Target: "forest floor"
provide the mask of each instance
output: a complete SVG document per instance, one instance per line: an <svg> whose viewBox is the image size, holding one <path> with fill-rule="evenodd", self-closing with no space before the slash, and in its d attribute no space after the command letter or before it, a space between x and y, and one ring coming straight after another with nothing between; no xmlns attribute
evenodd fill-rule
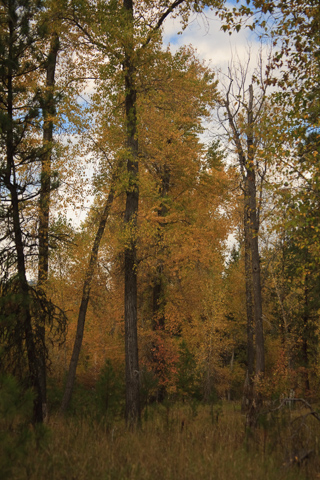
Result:
<svg viewBox="0 0 320 480"><path fill-rule="evenodd" d="M231 480L254 479L279 480L300 479L320 479L319 440L320 433L319 422L302 410L286 408L274 414L261 416L258 427L252 431L245 428L245 418L241 413L239 403L228 402L211 406L197 405L154 405L147 408L143 415L142 428L134 432L128 432L123 421L95 420L90 416L64 418L52 415L48 425L33 433L27 449L27 453L16 458L12 457L9 478L13 480L154 480Z"/></svg>

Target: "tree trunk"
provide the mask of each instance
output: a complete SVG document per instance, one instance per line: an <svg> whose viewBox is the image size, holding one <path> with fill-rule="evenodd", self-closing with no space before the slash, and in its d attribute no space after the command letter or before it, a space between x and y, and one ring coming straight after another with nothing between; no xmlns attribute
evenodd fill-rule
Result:
<svg viewBox="0 0 320 480"><path fill-rule="evenodd" d="M88 267L86 271L84 282L81 302L78 317L76 335L72 355L70 362L64 393L61 406L61 412L65 412L69 406L76 376L76 372L78 361L83 339L84 327L91 288L94 271L97 261L100 244L105 228L114 197L114 187L115 177L113 177L111 181L111 186L107 201L100 219L99 225L92 248Z"/></svg>
<svg viewBox="0 0 320 480"><path fill-rule="evenodd" d="M163 270L163 260L161 258L157 260L156 272L153 281L153 309L152 313L153 317L153 322L152 326L154 331L164 332L165 323L164 306L165 308L164 295ZM157 401L161 403L164 399L166 394L166 389L163 382L164 378L163 363L160 366L160 362L165 362L164 359L159 357L159 345L154 342L152 351L153 361L156 374L160 381L162 380L162 384L160 384L157 393ZM170 168L166 165L164 165L161 179L160 196L162 200L158 213L158 218L164 218L167 213L167 208L163 200L168 195L170 183ZM158 227L157 242L157 246L162 254L163 248L161 245L163 236L162 231L164 227L161 223Z"/></svg>
<svg viewBox="0 0 320 480"><path fill-rule="evenodd" d="M304 306L303 319L304 327L303 325L302 344L302 353L304 368L304 374L305 392L307 396L310 394L310 383L308 370L309 368L309 340L310 334L308 325L310 320L309 315L309 274L305 273L304 292Z"/></svg>
<svg viewBox="0 0 320 480"><path fill-rule="evenodd" d="M250 248L252 289L255 325L255 351L256 355L255 376L255 380L253 386L253 400L249 408L247 415L247 425L251 427L256 425L258 411L262 402L261 396L257 388L259 379L263 376L265 368L263 327L262 310L261 280L260 275L260 263L258 239L259 225L259 218L257 209L256 188L256 180L254 160L254 153L255 151L253 133L253 89L251 84L249 90L248 118L247 149L247 162L245 166L246 176L247 211L246 218Z"/></svg>
<svg viewBox="0 0 320 480"><path fill-rule="evenodd" d="M256 195L256 182L254 158L255 153L254 134L253 97L253 88L251 84L249 87L249 100L247 110L247 118L246 141L247 152L242 148L241 136L235 121L235 115L231 112L229 100L229 89L224 105L227 111L228 119L238 156L240 169L244 185L244 221L245 255L246 296L247 318L247 350L248 368L247 377L244 390L244 395L248 395L249 404L248 407L247 422L250 426L254 425L256 416L256 410L261 399L256 389L257 382L264 372L265 367L264 350L263 322L262 317L262 304L259 251L258 241L259 225L259 218ZM253 341L253 317L255 322L255 350L256 356L255 381L253 385L251 384L253 377L254 354Z"/></svg>
<svg viewBox="0 0 320 480"><path fill-rule="evenodd" d="M165 321L163 311L163 281L162 277L163 271L163 262L161 259L157 261L156 273L154 278L153 295L153 329L155 330L158 328L163 329ZM163 218L167 215L167 207L163 201L164 198L168 195L170 183L170 168L166 165L164 165L163 170L161 177L161 183L160 192L161 202L160 207L158 210L158 217ZM157 248L160 244L160 249L162 248L161 245L163 235L162 234L163 225L159 224L158 228L157 239Z"/></svg>
<svg viewBox="0 0 320 480"><path fill-rule="evenodd" d="M40 424L43 420L42 405L42 392L40 384L40 379L36 345L32 326L32 322L30 310L30 300L29 288L26 276L25 260L21 226L19 212L19 203L18 196L15 184L10 183L7 187L10 191L11 195L12 214L14 231L14 240L17 253L18 275L19 288L21 297L20 302L20 316L19 321L22 323L24 332L27 352L30 385L32 386L35 394L34 402L33 421Z"/></svg>
<svg viewBox="0 0 320 480"><path fill-rule="evenodd" d="M49 255L49 241L48 243L49 229L50 198L51 184L51 164L53 133L53 119L55 115L54 87L55 79L55 71L59 46L59 38L55 34L51 42L49 54L47 59L46 74L46 89L43 100L43 109L42 107L44 121L43 130L43 140L44 152L41 161L41 181L39 207L39 250L38 273L38 287L45 288L48 277ZM39 374L40 386L42 394L42 401L43 419L47 419L46 380L46 359L45 316L38 319L39 336L41 337L42 348L39 354Z"/></svg>
<svg viewBox="0 0 320 480"><path fill-rule="evenodd" d="M254 360L254 315L253 306L252 283L252 273L251 250L251 234L249 222L249 212L248 191L247 182L245 182L245 196L244 219L244 232L245 254L245 275L246 297L247 328L247 374L244 387L244 391L242 403L242 410L247 412L250 408L253 400Z"/></svg>
<svg viewBox="0 0 320 480"><path fill-rule="evenodd" d="M138 173L138 147L137 132L136 89L134 77L135 73L133 62L134 47L133 26L133 5L132 0L124 0L123 5L128 17L129 41L125 49L125 57L123 65L125 81L125 115L126 131L127 165L128 184L126 194L126 202L124 219L126 230L127 241L124 254L125 286L125 345L126 367L126 423L129 428L133 428L140 423L141 414L140 409L140 378L138 354L137 319L137 256L136 235L139 194Z"/></svg>
<svg viewBox="0 0 320 480"><path fill-rule="evenodd" d="M253 89L251 84L249 90L248 123L247 150L247 157L248 159L247 172L249 206L249 217L251 248L252 274L252 281L254 304L256 344L256 373L257 377L263 375L265 369L264 346L263 324L262 311L261 278L260 271L260 263L258 239L259 227L259 221L257 209L256 192L256 181L254 159L253 124Z"/></svg>
<svg viewBox="0 0 320 480"><path fill-rule="evenodd" d="M32 322L30 310L30 299L29 288L26 275L25 258L22 232L20 216L20 209L14 159L15 152L14 139L13 90L13 66L17 64L13 48L16 34L12 17L10 17L8 23L9 29L8 66L6 82L7 88L7 113L6 156L6 168L4 178L4 184L9 191L11 196L12 217L15 249L17 253L18 284L21 297L20 302L20 321L24 332L27 352L29 375L29 380L35 394L34 405L33 421L37 423L43 421L42 410L42 402L35 340L32 328Z"/></svg>
<svg viewBox="0 0 320 480"><path fill-rule="evenodd" d="M48 238L49 222L50 202L51 180L51 163L53 135L53 119L56 113L54 96L55 72L56 65L59 48L59 39L56 34L51 42L50 51L47 59L46 74L46 90L44 95L42 108L44 121L43 130L43 140L44 152L41 161L41 181L39 207L39 253L38 276L38 282L41 286L46 283L48 276L48 261L49 253Z"/></svg>

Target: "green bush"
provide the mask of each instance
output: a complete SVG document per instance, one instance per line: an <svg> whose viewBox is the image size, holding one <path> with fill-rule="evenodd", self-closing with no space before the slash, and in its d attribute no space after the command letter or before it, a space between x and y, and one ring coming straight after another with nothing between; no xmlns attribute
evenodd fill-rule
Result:
<svg viewBox="0 0 320 480"><path fill-rule="evenodd" d="M186 399L199 401L202 400L202 389L201 382L197 374L196 369L196 362L194 356L190 351L185 341L183 340L180 345L179 352L179 360L177 364L177 391L179 396L184 400Z"/></svg>
<svg viewBox="0 0 320 480"><path fill-rule="evenodd" d="M112 419L116 416L123 414L124 410L125 394L124 376L123 372L117 372L108 358L101 370L95 389L96 393L96 411L97 415L111 419Z"/></svg>
<svg viewBox="0 0 320 480"><path fill-rule="evenodd" d="M12 471L16 464L22 461L27 455L29 447L33 439L33 433L30 425L32 417L33 401L33 395L30 390L24 391L13 376L5 375L0 376L0 465L1 479L12 478Z"/></svg>

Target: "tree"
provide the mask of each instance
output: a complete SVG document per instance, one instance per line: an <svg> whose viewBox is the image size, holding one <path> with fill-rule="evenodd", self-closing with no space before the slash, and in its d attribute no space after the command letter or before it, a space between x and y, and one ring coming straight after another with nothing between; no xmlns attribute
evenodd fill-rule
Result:
<svg viewBox="0 0 320 480"><path fill-rule="evenodd" d="M210 288L213 272L220 268L221 253L227 219L218 213L218 207L228 204L226 173L219 162L217 153L215 164L212 145L209 154L207 146L200 141L199 136L204 130L203 123L210 118L217 98L216 81L211 71L197 60L192 49L182 49L173 56L167 52L160 54L150 73L156 80L152 89L142 98L140 135L142 156L141 183L141 202L139 220L141 234L138 245L141 261L140 272L140 303L143 307L140 314L146 329L148 324L154 330L148 337L150 343L143 343L144 361L153 372L159 383L156 399L162 400L167 388L172 389L174 363L173 357L178 355L176 341L187 329L185 324L190 323L196 329L198 317L202 315L212 321L209 305L206 314L204 304L211 301ZM197 289L203 293L197 298Z"/></svg>
<svg viewBox="0 0 320 480"><path fill-rule="evenodd" d="M221 165L214 165L213 159L205 156L206 149L197 136L203 131L202 119L209 118L216 99L216 82L211 72L197 60L192 49L183 49L173 56L169 51L164 52L159 49L153 64L144 65L144 70L137 83L140 94L137 102L140 120L138 130L140 141L140 213L137 220L139 235L137 241L139 273L139 287L138 304L144 332L139 331L142 350L140 358L144 367L151 367L159 382L159 388L163 392L166 385L172 386L173 359L176 355L172 330L176 328L166 310L173 308L170 299L167 306L168 290L180 287L176 283L179 272L184 270L184 259L187 264L183 276L187 276L194 262L201 264L200 255L204 255L207 270L211 269L206 262L214 262L217 256L221 255L222 247L221 243L227 228L223 219L221 228L217 228L218 219L223 218L216 210L225 201L226 175ZM96 259L98 263L95 277L91 276L91 281L95 285L92 302L105 304L104 318L121 317L120 313L112 313L97 285L98 277L104 278L100 265L106 265L107 284L117 299L120 293L114 291L114 277L118 277L116 284L122 286L119 276L119 257L121 258L126 237L119 233L120 218L118 212L123 210L123 163L121 157L123 150L121 133L122 111L111 105L101 104L99 92L93 96L94 103L92 107L96 114L101 108L101 114L92 127L96 135L94 145L100 149L100 171L94 180L98 194L86 227L91 234L95 224L99 220L102 189L106 188L106 169L118 169L116 182L111 181L115 191L111 217L106 225L108 242L102 238L102 249ZM162 268L163 280L161 294L161 312L164 316L162 329L157 328L150 334L149 327L154 329L155 319L153 309L153 284L159 262ZM170 171L170 183L164 198L161 191L163 167ZM79 355L80 344L79 339L83 335L84 321L78 324L79 336L76 349ZM162 202L167 210L165 217L159 216L159 206ZM190 244L194 244L194 253L187 252ZM196 284L201 285L200 266ZM81 246L82 266L85 255ZM202 211L199 220L196 215L198 210ZM85 340L88 349L88 336L87 329ZM89 312L89 319L91 323L93 314ZM72 359L74 369L76 365L73 354ZM188 295L186 286L185 297L187 302ZM95 356L91 347L90 357ZM201 298L197 303L201 310ZM204 246L196 248L197 242ZM152 362L149 355L153 350ZM110 326L110 330L114 331L115 327ZM94 241L90 233L88 238ZM71 272L65 276L71 278ZM221 193L223 200L218 200ZM84 280L87 289L88 283Z"/></svg>
<svg viewBox="0 0 320 480"><path fill-rule="evenodd" d="M6 208L2 218L8 222L2 239L7 247L7 255L15 249L14 260L12 256L7 257L8 275L12 275L12 267L16 262L16 279L8 280L12 288L19 296L17 308L17 320L21 326L11 326L16 333L23 336L15 341L26 344L30 382L35 391L34 414L35 421L42 421L43 417L42 407L45 403L44 366L40 367L39 358L44 362L44 341L42 328L34 330L32 323L32 303L37 301L30 289L27 278L27 258L32 252L32 231L28 222L26 226L27 209L31 207L33 199L37 197L38 191L33 172L43 155L41 144L31 138L37 136L40 103L36 87L37 77L40 67L36 53L36 42L40 40L39 24L33 20L39 12L39 6L31 2L10 1L2 5L1 35L2 39L1 64L1 101L2 107L1 124L1 148L3 155L1 170L2 200Z"/></svg>
<svg viewBox="0 0 320 480"><path fill-rule="evenodd" d="M23 3L13 0L1 5L2 12L1 31L1 114L1 148L3 159L1 163L1 178L2 200L6 207L2 219L8 221L8 226L4 230L3 240L7 246L7 252L15 248L14 261L10 263L10 267L16 262L16 291L19 296L19 301L17 306L20 328L21 342L25 337L30 383L35 390L34 417L35 421L42 421L42 396L39 367L37 359L39 349L43 348L32 327L31 310L31 295L27 279L26 264L27 252L31 247L31 234L24 229L24 212L27 205L37 195L33 179L29 180L31 172L41 156L41 145L31 141L30 134L35 133L39 116L39 104L35 90L25 85L32 85L39 67L34 52L35 41L39 39L38 25L33 23L34 18L38 11L37 5L32 2Z"/></svg>
<svg viewBox="0 0 320 480"><path fill-rule="evenodd" d="M43 142L44 152L41 158L41 172L39 202L39 216L38 239L39 245L38 268L38 287L45 288L48 279L49 265L49 225L50 203L50 195L52 188L52 180L51 165L53 146L53 138L54 118L56 114L56 102L54 96L55 74L58 53L60 46L58 34L54 32L51 37L49 50L46 61L44 66L46 71L46 82L44 95L40 103L42 108L43 122ZM45 353L43 352L39 359L40 386L42 391L42 402L43 418L47 418L46 381L46 364ZM39 333L41 334L43 343L45 346L45 315L41 315L44 317L39 319Z"/></svg>
<svg viewBox="0 0 320 480"><path fill-rule="evenodd" d="M91 251L91 253L83 284L82 296L79 310L76 335L66 383L63 399L62 398L61 410L66 411L70 402L74 383L76 375L76 371L83 338L85 322L94 272L96 265L101 241L113 202L115 185L114 179L111 183L110 190L103 210L100 216L98 229L95 236Z"/></svg>
<svg viewBox="0 0 320 480"><path fill-rule="evenodd" d="M108 59L106 73L120 73L121 84L117 83L123 91L124 99L124 133L126 173L126 203L124 217L124 235L126 239L124 250L125 303L126 383L126 418L129 426L133 426L140 422L139 388L139 373L137 327L137 220L139 201L139 151L137 99L139 95L137 87L137 81L141 67L145 61L152 61L153 55L153 43L159 39L159 32L166 18L173 13L182 15L185 25L190 10L200 11L206 2L200 5L182 0L178 0L169 4L156 1L152 8L142 3L136 5L130 0L125 0L121 6L111 3L103 6L103 21L101 23L102 5L90 3L85 6L86 11L79 9L74 11L73 19L91 44L96 46ZM222 3L214 0L210 5L217 7ZM99 17L99 21L94 26L91 19Z"/></svg>
<svg viewBox="0 0 320 480"><path fill-rule="evenodd" d="M266 176L268 166L271 162L267 160L267 153L272 143L272 130L268 130L267 116L269 113L266 98L266 89L268 82L268 78L264 78L260 67L260 73L252 76L256 81L257 87L255 95L253 84L250 84L247 90L245 85L248 65L244 68L240 66L238 75L235 67L229 69L229 84L226 88L221 102L221 106L225 112L225 117L229 128L225 127L234 148L240 174L241 187L244 195L243 206L243 227L246 293L247 329L247 358L249 385L247 395L250 408L254 405L252 395L254 364L255 358L255 387L256 405L258 398L257 385L265 370L265 362L262 305L262 294L259 246L259 231L261 220L261 211L263 195L263 186ZM255 349L254 346L254 329L255 331Z"/></svg>
<svg viewBox="0 0 320 480"><path fill-rule="evenodd" d="M56 35L53 39L48 49L48 21L46 7L43 3L11 1L2 3L1 39L1 149L3 156L1 167L1 193L4 207L2 211L3 233L2 253L6 268L2 279L5 293L3 297L4 306L2 335L7 338L6 350L10 357L10 348L17 353L16 363L22 365L27 352L30 384L35 390L34 421L42 421L46 414L46 370L47 350L45 334L46 324L50 330L56 320L61 327L65 320L64 315L46 298L45 285L48 274L48 241L50 193L52 189L51 174L52 135L55 112L55 103L53 94L55 65L59 46ZM33 259L38 256L38 284L34 287L28 279L33 266ZM17 295L16 316L8 323L9 318L8 303ZM45 73L46 79L43 87L43 77ZM41 129L44 135L41 142Z"/></svg>
<svg viewBox="0 0 320 480"><path fill-rule="evenodd" d="M309 395L312 394L312 370L317 361L317 351L318 339L316 326L317 322L318 294L319 282L318 275L319 245L317 232L319 223L318 210L318 197L317 152L319 148L319 142L316 134L312 133L306 142L299 144L298 150L291 160L291 174L286 176L285 185L281 189L278 185L275 190L275 202L273 227L275 231L274 238L274 245L270 246L266 252L268 278L271 279L269 290L271 309L275 319L282 319L275 321L275 327L281 341L281 347L284 353L287 382L290 387ZM272 299L277 301L272 304Z"/></svg>

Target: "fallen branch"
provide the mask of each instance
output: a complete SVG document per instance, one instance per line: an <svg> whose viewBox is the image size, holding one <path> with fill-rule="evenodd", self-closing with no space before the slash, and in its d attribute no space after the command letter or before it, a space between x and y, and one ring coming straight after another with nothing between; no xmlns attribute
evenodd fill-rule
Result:
<svg viewBox="0 0 320 480"><path fill-rule="evenodd" d="M284 407L287 404L300 402L301 403L307 408L311 411L303 417L305 417L309 415L311 415L315 417L318 421L320 421L320 417L319 413L314 410L313 409L309 402L302 398L286 398L281 401L281 402L279 406L273 409L267 410L269 411L265 413L269 413L277 411Z"/></svg>

